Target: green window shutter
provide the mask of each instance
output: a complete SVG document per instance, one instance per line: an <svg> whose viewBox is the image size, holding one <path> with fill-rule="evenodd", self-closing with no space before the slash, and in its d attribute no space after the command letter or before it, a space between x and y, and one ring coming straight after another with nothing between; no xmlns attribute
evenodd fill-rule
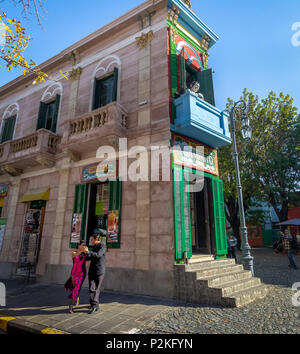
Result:
<svg viewBox="0 0 300 354"><path fill-rule="evenodd" d="M188 182L183 178L183 171L181 167L174 167L173 174L174 181L173 182L174 204L174 219L175 241L175 259L180 260L184 258L184 253L186 252L188 258L191 258L192 254L191 236L190 215L190 203L189 194L185 190L186 186L188 186Z"/></svg>
<svg viewBox="0 0 300 354"><path fill-rule="evenodd" d="M60 99L60 95L57 94L56 97L55 103L54 114L51 127L51 131L55 133L56 133L57 122L59 109Z"/></svg>
<svg viewBox="0 0 300 354"><path fill-rule="evenodd" d="M118 86L118 82L119 70L116 66L114 69L113 87L112 101L117 101Z"/></svg>
<svg viewBox="0 0 300 354"><path fill-rule="evenodd" d="M119 234L118 242L116 243L107 243L107 247L110 248L120 248L121 228L121 215L122 195L122 182L118 179L115 181L109 181L109 211L113 211L114 210L118 211L119 218L118 222Z"/></svg>
<svg viewBox="0 0 300 354"><path fill-rule="evenodd" d="M214 106L215 106L215 100L214 93L213 80L212 69L208 69L200 72L197 72L197 80L200 84L200 88L199 92L203 94L204 98L204 100Z"/></svg>
<svg viewBox="0 0 300 354"><path fill-rule="evenodd" d="M220 180L212 178L212 183L213 194L214 206L214 212L215 228L216 250L216 257L219 258L227 254L227 242L226 229L225 212L224 205L223 186L223 182Z"/></svg>
<svg viewBox="0 0 300 354"><path fill-rule="evenodd" d="M79 184L75 186L75 190L74 203L73 214L82 214L82 218L80 234L80 240L84 240L85 235L86 219L87 207L88 193L88 189L89 185L87 184ZM76 248L77 244L75 243L70 242L70 248Z"/></svg>
<svg viewBox="0 0 300 354"><path fill-rule="evenodd" d="M100 107L100 101L99 103L100 97L100 85L98 80L96 79L94 79L94 84L93 97L93 101L92 110L94 110Z"/></svg>
<svg viewBox="0 0 300 354"><path fill-rule="evenodd" d="M186 79L186 65L184 53L184 48L183 48L179 56L179 65L180 83L180 92L181 94L185 93L187 89Z"/></svg>
<svg viewBox="0 0 300 354"><path fill-rule="evenodd" d="M13 138L14 131L16 118L15 116L11 117L10 117L4 121L4 124L3 131L1 139L1 143L4 143L5 141L12 140Z"/></svg>
<svg viewBox="0 0 300 354"><path fill-rule="evenodd" d="M37 123L36 130L40 129L45 127L45 123L47 110L47 104L43 103L45 102L40 102L40 105L39 110Z"/></svg>

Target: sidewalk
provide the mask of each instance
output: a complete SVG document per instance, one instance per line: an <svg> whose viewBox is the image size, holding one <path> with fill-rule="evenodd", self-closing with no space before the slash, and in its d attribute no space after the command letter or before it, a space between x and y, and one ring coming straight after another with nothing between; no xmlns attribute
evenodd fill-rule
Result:
<svg viewBox="0 0 300 354"><path fill-rule="evenodd" d="M11 317L6 329L9 333L18 330L23 332L44 333L53 333L53 329L72 334L101 334L136 333L143 326L153 319L156 315L164 313L166 310L170 310L170 306L177 306L181 303L175 301L157 298L104 291L100 297L100 310L92 315L88 315L88 288L82 288L80 299L81 304L74 310L74 314L68 314L68 308L69 300L67 297L63 286L34 283L26 283L22 280L1 280L6 286L6 307L0 307L0 328L1 326L1 316L3 322L7 321L3 317Z"/></svg>

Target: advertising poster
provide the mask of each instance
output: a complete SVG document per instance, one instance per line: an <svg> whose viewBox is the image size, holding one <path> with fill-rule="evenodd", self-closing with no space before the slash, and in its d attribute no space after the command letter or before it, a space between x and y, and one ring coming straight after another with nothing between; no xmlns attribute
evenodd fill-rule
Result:
<svg viewBox="0 0 300 354"><path fill-rule="evenodd" d="M118 243L119 241L119 211L117 210L112 210L114 211L109 211L108 218L108 226L107 243Z"/></svg>
<svg viewBox="0 0 300 354"><path fill-rule="evenodd" d="M0 251L1 249L4 237L5 230L6 224L6 219L4 218L0 218Z"/></svg>
<svg viewBox="0 0 300 354"><path fill-rule="evenodd" d="M82 214L75 213L73 214L72 223L71 241L71 243L79 243L80 241L81 226L82 218Z"/></svg>

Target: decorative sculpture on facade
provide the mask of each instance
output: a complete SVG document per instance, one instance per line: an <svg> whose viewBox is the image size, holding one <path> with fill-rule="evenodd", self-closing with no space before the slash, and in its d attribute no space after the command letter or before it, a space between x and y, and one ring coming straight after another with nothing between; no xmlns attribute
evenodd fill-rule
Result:
<svg viewBox="0 0 300 354"><path fill-rule="evenodd" d="M152 30L147 33L146 34L142 32L141 36L140 37L136 37L137 45L138 45L140 50L144 49L149 45L152 40L154 36L154 34Z"/></svg>

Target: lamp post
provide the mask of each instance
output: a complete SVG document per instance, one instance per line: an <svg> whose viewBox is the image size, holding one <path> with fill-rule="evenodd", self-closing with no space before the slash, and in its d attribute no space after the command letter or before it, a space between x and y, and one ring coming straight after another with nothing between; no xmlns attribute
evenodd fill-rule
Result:
<svg viewBox="0 0 300 354"><path fill-rule="evenodd" d="M235 130L235 115L237 110L242 111L242 135L244 139L248 142L251 138L252 134L252 130L250 124L250 120L247 113L246 109L246 105L244 101L239 101L234 104L231 110L224 110L229 112L232 137L233 147L233 156L235 165L236 177L236 183L238 196L238 200L240 219L241 240L242 260L245 269L250 270L254 277L253 258L250 253L251 248L248 242L247 229L245 219L243 200L242 188L241 184L239 166L239 161L236 142Z"/></svg>

